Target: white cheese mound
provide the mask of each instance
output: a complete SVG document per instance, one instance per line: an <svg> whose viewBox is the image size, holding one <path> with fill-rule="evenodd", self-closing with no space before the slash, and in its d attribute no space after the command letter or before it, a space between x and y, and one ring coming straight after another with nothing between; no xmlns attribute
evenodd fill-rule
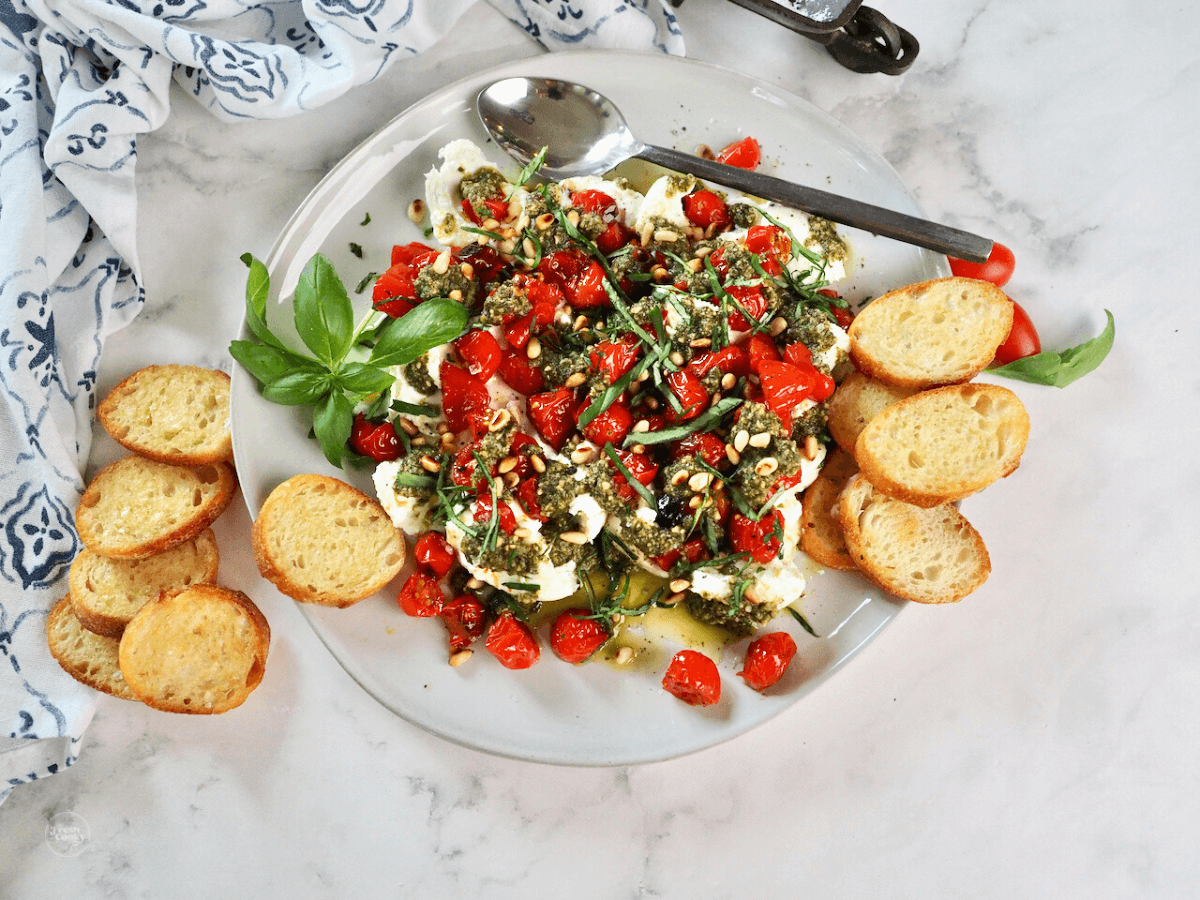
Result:
<svg viewBox="0 0 1200 900"><path fill-rule="evenodd" d="M588 175L564 179L560 184L569 192L581 192L591 190L600 191L613 199L617 206L623 222L632 223L636 221L645 198L640 192L601 177Z"/></svg>
<svg viewBox="0 0 1200 900"><path fill-rule="evenodd" d="M376 495L394 525L403 532L411 536L416 536L429 529L432 515L439 505L438 496L422 497L397 494L395 487L395 479L401 463L397 461L385 461L378 464L373 474L373 479Z"/></svg>
<svg viewBox="0 0 1200 900"><path fill-rule="evenodd" d="M664 221L681 229L689 229L691 224L684 211L682 201L684 196L694 188L697 179L689 175L672 175L661 177L651 184L638 211L633 228L640 233L645 226L653 224L657 227L662 227Z"/></svg>
<svg viewBox="0 0 1200 900"><path fill-rule="evenodd" d="M476 240L476 234L462 229L476 226L463 215L460 186L463 178L485 168L496 168L477 145L465 138L449 142L438 152L443 164L432 169L426 174L425 185L426 200L434 237L442 244L453 247L463 247ZM523 212L528 193L519 189L514 199L520 200ZM505 181L506 194L512 190L512 185ZM528 223L523 214L523 222L517 223L519 229Z"/></svg>
<svg viewBox="0 0 1200 900"><path fill-rule="evenodd" d="M488 568L477 564L466 556L462 549L466 535L454 521L447 522L446 539L457 552L460 562L473 576L494 587L511 592L512 588L505 588L505 582L518 582L538 585L537 598L544 602L562 599L575 593L580 587L574 560L563 565L553 565L549 559L550 548L541 534L542 523L527 516L519 504L510 504L516 520L517 529L528 529L530 536L522 539L536 549L540 558L536 572L518 575L502 570ZM469 508L465 506L455 512L467 526L474 525L474 518Z"/></svg>
<svg viewBox="0 0 1200 900"><path fill-rule="evenodd" d="M440 366L450 350L449 345L441 345L428 351L427 364L427 371L434 384L439 386L439 391L430 395L424 394L408 381L404 371L405 366L395 366L388 369L395 379L390 390L392 400L419 405L434 405L441 409L442 397L440 390ZM445 421L444 415L439 412L438 416L401 415L411 420L423 431L433 431L439 422Z"/></svg>

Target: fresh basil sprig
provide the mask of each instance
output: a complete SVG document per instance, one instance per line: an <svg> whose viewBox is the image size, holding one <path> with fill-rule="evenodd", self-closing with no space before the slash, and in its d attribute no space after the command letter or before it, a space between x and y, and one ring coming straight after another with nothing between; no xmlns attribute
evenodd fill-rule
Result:
<svg viewBox="0 0 1200 900"><path fill-rule="evenodd" d="M1105 309L1107 323L1100 335L1081 344L1063 351L1045 351L1032 356L1021 358L1002 366L987 370L992 374L1032 383L1063 388L1094 370L1103 362L1113 345L1115 334L1115 323L1112 313Z"/></svg>
<svg viewBox="0 0 1200 900"><path fill-rule="evenodd" d="M387 368L410 363L432 348L457 338L465 328L468 314L464 306L448 298L436 298L421 304L400 319L389 319L373 310L356 328L353 307L346 290L329 260L319 254L311 259L300 276L293 299L294 322L297 333L313 357L292 350L268 329L265 312L271 283L265 266L248 253L240 258L250 268L246 289L246 320L255 341L234 340L229 347L232 357L263 385L263 397L280 405L304 405L313 406L313 432L330 464L340 468L346 455L356 403L390 388L395 379ZM365 348L352 359L350 354L358 347Z"/></svg>

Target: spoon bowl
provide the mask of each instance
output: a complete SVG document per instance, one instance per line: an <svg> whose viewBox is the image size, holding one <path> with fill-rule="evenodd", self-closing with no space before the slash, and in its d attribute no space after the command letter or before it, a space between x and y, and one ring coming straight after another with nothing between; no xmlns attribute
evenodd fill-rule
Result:
<svg viewBox="0 0 1200 900"><path fill-rule="evenodd" d="M581 175L602 175L628 159L636 157L842 224L974 262L986 262L993 241L970 233L859 201L637 140L617 107L603 95L582 85L553 78L511 77L488 84L477 96L476 107L483 126L502 149L522 165L528 165L544 147L547 153L539 174L556 180Z"/></svg>

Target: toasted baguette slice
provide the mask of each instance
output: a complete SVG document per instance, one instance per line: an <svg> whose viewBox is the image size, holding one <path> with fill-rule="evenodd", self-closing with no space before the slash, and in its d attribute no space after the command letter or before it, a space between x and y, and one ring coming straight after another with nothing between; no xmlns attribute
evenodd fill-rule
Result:
<svg viewBox="0 0 1200 900"><path fill-rule="evenodd" d="M1013 325L1013 304L1001 290L988 282L956 277L923 282L879 296L861 311L849 327L851 360L860 371L888 384L919 389L967 382L990 363Z"/></svg>
<svg viewBox="0 0 1200 900"><path fill-rule="evenodd" d="M98 473L86 490L76 513L76 526L81 540L92 551L104 556L123 558L144 558L169 549L191 539L213 523L227 507L234 496L237 480L232 466L223 462L194 467L169 465L137 456L129 456L115 462Z"/></svg>
<svg viewBox="0 0 1200 900"><path fill-rule="evenodd" d="M203 714L221 713L241 705L263 678L270 640L270 629L259 608L242 592L206 584L163 595L143 606L126 627L119 646L119 666L133 694L149 706L168 712Z"/></svg>
<svg viewBox="0 0 1200 900"><path fill-rule="evenodd" d="M324 475L297 475L275 488L265 502L252 528L253 550L260 573L285 594L299 601L337 607L346 607L378 591L398 574L405 561L404 539L379 503L346 483Z"/></svg>
<svg viewBox="0 0 1200 900"><path fill-rule="evenodd" d="M230 377L222 371L182 365L163 365L144 368L127 377L102 400L97 410L98 419L112 437L129 450L160 462L182 465L196 465L233 460L229 416Z"/></svg>
<svg viewBox="0 0 1200 900"><path fill-rule="evenodd" d="M818 476L804 494L801 522L800 547L806 554L821 565L838 570L854 570L856 565L847 548L840 527L832 513L840 494L849 478L858 472L853 456L840 449L836 449L827 456Z"/></svg>
<svg viewBox="0 0 1200 900"><path fill-rule="evenodd" d="M118 642L111 638L98 635L84 629L74 614L70 594L59 601L49 614L46 623L48 644L51 654L68 674L85 685L123 699L133 700L137 699L122 675L118 661Z"/></svg>
<svg viewBox="0 0 1200 900"><path fill-rule="evenodd" d="M922 392L888 407L868 423L856 442L855 457L864 476L882 492L901 500L927 508L967 497L1017 469L1027 441L1030 427L1028 415L1019 398L1009 389L994 385L972 384L951 386Z"/></svg>
<svg viewBox="0 0 1200 900"><path fill-rule="evenodd" d="M888 385L857 371L853 371L844 379L830 399L828 405L828 428L837 445L848 453L853 453L858 436L869 421L886 407L913 394L915 389Z"/></svg>
<svg viewBox="0 0 1200 900"><path fill-rule="evenodd" d="M197 583L211 583L217 578L219 554L214 534L209 527L195 537L162 553L142 559L120 559L101 556L85 548L75 557L69 572L70 594L76 617L85 628L97 634L118 638L134 614L147 602L168 591L180 590Z"/></svg>
<svg viewBox="0 0 1200 900"><path fill-rule="evenodd" d="M925 509L890 498L875 489L866 478L859 476L850 481L839 498L836 517L842 528L847 547L859 569L885 590L899 597L921 603L938 604L957 602L981 585L990 573L990 560L982 538L952 504Z"/></svg>

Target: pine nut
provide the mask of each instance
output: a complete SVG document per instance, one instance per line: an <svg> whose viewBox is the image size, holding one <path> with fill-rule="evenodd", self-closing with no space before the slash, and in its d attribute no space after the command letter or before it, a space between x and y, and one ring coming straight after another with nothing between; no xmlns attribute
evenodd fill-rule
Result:
<svg viewBox="0 0 1200 900"><path fill-rule="evenodd" d="M498 463L497 469L498 473L502 475L515 469L519 461L515 456L507 456Z"/></svg>
<svg viewBox="0 0 1200 900"><path fill-rule="evenodd" d="M713 252L713 248L707 246L695 248L694 255L697 259L702 260Z"/></svg>
<svg viewBox="0 0 1200 900"><path fill-rule="evenodd" d="M687 482L691 475L687 470L680 470L672 476L670 482L672 486L680 486Z"/></svg>
<svg viewBox="0 0 1200 900"><path fill-rule="evenodd" d="M777 337L780 335L787 329L788 325L787 321L782 317L777 317L770 322L770 331L771 335Z"/></svg>
<svg viewBox="0 0 1200 900"><path fill-rule="evenodd" d="M415 224L420 223L424 217L426 212L424 200L420 199L414 199L408 206L407 214L409 219Z"/></svg>
<svg viewBox="0 0 1200 900"><path fill-rule="evenodd" d="M721 377L720 386L725 390L731 390L736 386L737 378L733 373L726 373Z"/></svg>
<svg viewBox="0 0 1200 900"><path fill-rule="evenodd" d="M811 461L815 460L819 452L820 443L814 435L807 435L804 441L804 454L807 460Z"/></svg>
<svg viewBox="0 0 1200 900"><path fill-rule="evenodd" d="M463 277L469 280L473 278L474 274L474 267L469 263L465 262L460 265L460 271Z"/></svg>
<svg viewBox="0 0 1200 900"><path fill-rule="evenodd" d="M688 507L693 510L696 510L700 508L702 501L702 497L699 495L693 495L688 502Z"/></svg>
<svg viewBox="0 0 1200 900"><path fill-rule="evenodd" d="M449 664L453 667L457 667L463 664L473 656L473 651L467 647L451 654L449 658Z"/></svg>
<svg viewBox="0 0 1200 900"><path fill-rule="evenodd" d="M467 589L478 590L485 586L485 582L477 577L471 577L466 584Z"/></svg>
<svg viewBox="0 0 1200 900"><path fill-rule="evenodd" d="M648 246L654 233L653 225L649 223L643 227L639 237L641 246Z"/></svg>
<svg viewBox="0 0 1200 900"><path fill-rule="evenodd" d="M508 205L507 213L510 218L514 218L520 215L523 211L523 205L520 199L514 198Z"/></svg>
<svg viewBox="0 0 1200 900"><path fill-rule="evenodd" d="M430 456L425 455L420 458L420 464L427 472L436 473L440 471L441 467L439 462L435 460Z"/></svg>
<svg viewBox="0 0 1200 900"><path fill-rule="evenodd" d="M499 431L506 427L511 421L512 417L511 413L506 409L501 409L494 412L488 427L489 432L494 433Z"/></svg>
<svg viewBox="0 0 1200 900"><path fill-rule="evenodd" d="M737 465L740 461L740 455L733 445L731 444L726 445L726 456L732 464Z"/></svg>
<svg viewBox="0 0 1200 900"><path fill-rule="evenodd" d="M576 447L571 453L570 458L573 463L578 464L584 464L592 462L596 459L596 447L587 443L583 443Z"/></svg>
<svg viewBox="0 0 1200 900"><path fill-rule="evenodd" d="M503 474L502 478L506 486L510 488L516 488L520 482L520 476L515 471Z"/></svg>
<svg viewBox="0 0 1200 900"><path fill-rule="evenodd" d="M698 257L688 261L688 268L694 273L699 273L704 267L702 258L698 256Z"/></svg>
<svg viewBox="0 0 1200 900"><path fill-rule="evenodd" d="M651 274L654 281L660 284L666 283L670 278L670 273L665 267L657 266L652 269Z"/></svg>
<svg viewBox="0 0 1200 900"><path fill-rule="evenodd" d="M679 234L675 231L667 229L658 229L653 232L653 238L655 242L662 243L673 243L679 240Z"/></svg>
<svg viewBox="0 0 1200 900"><path fill-rule="evenodd" d="M532 536L533 532L527 528L518 528L513 533L515 537L522 540L526 540Z"/></svg>
<svg viewBox="0 0 1200 900"><path fill-rule="evenodd" d="M619 665L624 665L630 662L634 655L634 649L627 645L619 648L614 657L614 662Z"/></svg>
<svg viewBox="0 0 1200 900"><path fill-rule="evenodd" d="M688 487L692 490L698 492L705 490L711 482L712 478L711 474L707 472L700 472L691 476L688 480Z"/></svg>
<svg viewBox="0 0 1200 900"><path fill-rule="evenodd" d="M670 361L677 366L682 366L685 364L685 360L682 354L678 351L672 351L669 356Z"/></svg>
<svg viewBox="0 0 1200 900"><path fill-rule="evenodd" d="M746 429L741 429L734 435L733 446L739 453L744 452L751 436Z"/></svg>
<svg viewBox="0 0 1200 900"><path fill-rule="evenodd" d="M528 342L526 348L526 354L529 359L536 359L540 357L542 348L541 347L540 340L536 337L532 337Z"/></svg>
<svg viewBox="0 0 1200 900"><path fill-rule="evenodd" d="M578 226L581 217L577 210L572 209L567 212L566 218L571 225Z"/></svg>
<svg viewBox="0 0 1200 900"><path fill-rule="evenodd" d="M451 290L447 294L448 298L456 301L461 303L463 296L462 291L456 288Z"/></svg>
<svg viewBox="0 0 1200 900"><path fill-rule="evenodd" d="M634 424L631 430L634 433L645 433L650 431L650 424L648 420L643 419Z"/></svg>
<svg viewBox="0 0 1200 900"><path fill-rule="evenodd" d="M531 239L527 237L522 242L522 249L525 257L531 259L535 257L536 253L536 247Z"/></svg>
<svg viewBox="0 0 1200 900"><path fill-rule="evenodd" d="M450 251L446 250L438 255L432 264L432 268L435 274L442 275L447 274L450 261Z"/></svg>
<svg viewBox="0 0 1200 900"><path fill-rule="evenodd" d="M574 331L580 331L586 328L590 323L588 317L581 315L575 319L572 327Z"/></svg>
<svg viewBox="0 0 1200 900"><path fill-rule="evenodd" d="M419 432L417 425L410 420L405 418L400 418L396 420L404 432L410 436L416 436Z"/></svg>
<svg viewBox="0 0 1200 900"><path fill-rule="evenodd" d="M691 586L691 582L687 579L683 578L678 578L670 581L669 586L670 590L675 593L686 591Z"/></svg>
<svg viewBox="0 0 1200 900"><path fill-rule="evenodd" d="M710 347L712 342L710 338L698 338L689 342L689 347L696 349L704 349Z"/></svg>
<svg viewBox="0 0 1200 900"><path fill-rule="evenodd" d="M501 242L498 246L499 251L503 254L507 255L511 255L515 248L515 242L509 238Z"/></svg>
<svg viewBox="0 0 1200 900"><path fill-rule="evenodd" d="M647 449L645 445L640 443L632 446L630 449L631 452L638 455L644 455Z"/></svg>
<svg viewBox="0 0 1200 900"><path fill-rule="evenodd" d="M428 441L424 436L419 435L412 438L411 442L413 446L423 447L427 445Z"/></svg>
<svg viewBox="0 0 1200 900"><path fill-rule="evenodd" d="M774 473L779 467L778 460L774 457L765 457L756 464L754 468L754 472L759 475L765 476Z"/></svg>
<svg viewBox="0 0 1200 900"><path fill-rule="evenodd" d="M574 388L583 385L587 379L586 375L582 373L572 373L564 382L564 386L567 388Z"/></svg>
<svg viewBox="0 0 1200 900"><path fill-rule="evenodd" d="M770 444L772 436L767 432L758 432L749 438L748 442L751 447L760 448L766 448Z"/></svg>
<svg viewBox="0 0 1200 900"><path fill-rule="evenodd" d="M663 601L664 605L671 606L677 605L685 599L685 594L682 592L677 592L667 596Z"/></svg>
<svg viewBox="0 0 1200 900"><path fill-rule="evenodd" d="M538 455L533 455L529 457L532 468L539 474L543 474L546 470L546 464L543 458Z"/></svg>
<svg viewBox="0 0 1200 900"><path fill-rule="evenodd" d="M555 216L551 213L547 212L540 215L535 219L535 225L538 230L544 231L549 229L555 222Z"/></svg>
<svg viewBox="0 0 1200 900"><path fill-rule="evenodd" d="M563 541L577 545L583 545L589 542L585 533L576 531L568 531L560 534L559 537Z"/></svg>

